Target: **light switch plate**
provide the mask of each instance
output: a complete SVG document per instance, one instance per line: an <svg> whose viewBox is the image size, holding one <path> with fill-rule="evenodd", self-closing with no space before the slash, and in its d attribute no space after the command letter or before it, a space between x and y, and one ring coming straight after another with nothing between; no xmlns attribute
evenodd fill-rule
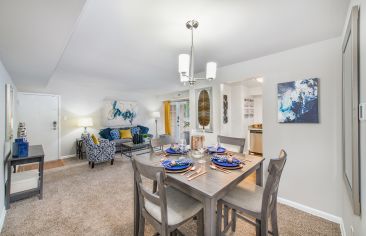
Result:
<svg viewBox="0 0 366 236"><path fill-rule="evenodd" d="M362 121L366 120L366 103L360 103L359 106L359 120Z"/></svg>

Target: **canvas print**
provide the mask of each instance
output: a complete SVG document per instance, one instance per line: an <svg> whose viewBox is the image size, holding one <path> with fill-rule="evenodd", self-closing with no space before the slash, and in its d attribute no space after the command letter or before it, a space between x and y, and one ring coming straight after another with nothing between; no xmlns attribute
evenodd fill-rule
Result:
<svg viewBox="0 0 366 236"><path fill-rule="evenodd" d="M318 104L318 94L319 78L312 78L310 79L300 80L291 82L281 83L278 84L278 121L281 123L319 123Z"/></svg>
<svg viewBox="0 0 366 236"><path fill-rule="evenodd" d="M133 122L137 116L137 106L136 102L131 102L112 100L114 101L108 101L105 103L105 107L104 116L105 125L110 126L117 126L124 125L128 126L133 124Z"/></svg>

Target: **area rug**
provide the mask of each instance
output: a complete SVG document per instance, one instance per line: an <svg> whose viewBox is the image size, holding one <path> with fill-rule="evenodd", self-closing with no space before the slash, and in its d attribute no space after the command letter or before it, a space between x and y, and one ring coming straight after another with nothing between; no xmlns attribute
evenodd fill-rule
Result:
<svg viewBox="0 0 366 236"><path fill-rule="evenodd" d="M45 170L44 199L39 201L36 197L13 203L7 213L3 229L1 235L38 235L42 236L59 235L133 235L133 173L131 164L129 160L116 156L115 164L105 163L96 165L94 169L89 168L86 161L66 165L62 167ZM287 206L279 204L278 216L280 235L295 235L302 236L325 235L336 236L341 235L339 225L297 210ZM228 235L255 236L255 228L238 218L237 230L235 234L230 233ZM196 235L196 222L190 221L180 229L187 236ZM156 232L151 225L147 224L144 235L152 235Z"/></svg>

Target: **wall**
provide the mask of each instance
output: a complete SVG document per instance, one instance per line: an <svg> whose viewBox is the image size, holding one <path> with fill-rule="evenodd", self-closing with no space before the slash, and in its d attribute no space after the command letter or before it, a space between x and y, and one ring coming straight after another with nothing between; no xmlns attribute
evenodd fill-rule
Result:
<svg viewBox="0 0 366 236"><path fill-rule="evenodd" d="M265 164L267 166L270 158L277 157L280 149L284 148L288 153L288 160L283 175L279 192L280 197L338 216L342 216L342 204L341 189L342 173L340 152L336 149L340 144L340 137L338 132L340 128L340 111L338 99L341 82L341 38L332 39L301 47L264 57L219 68L217 72L217 78L211 86L230 81L238 81L244 78L251 78L260 75L264 78L263 89L263 125L265 131L263 135ZM277 119L277 83L309 78L317 76L320 80L320 124L278 124ZM218 104L214 102L214 117L221 115ZM196 114L192 110L191 115ZM217 123L216 128L221 124ZM210 140L215 138L210 136ZM218 134L214 132L213 136Z"/></svg>
<svg viewBox="0 0 366 236"><path fill-rule="evenodd" d="M366 141L366 122L362 121L360 124L360 144L361 167L361 217L353 215L353 210L347 191L344 181L342 181L343 193L343 217L345 228L347 235L352 236L351 227L355 228L354 229L354 235L359 236L366 235L366 168L366 147L364 144ZM352 6L356 5L360 5L360 102L366 102L366 0L354 0L350 3L348 15L349 16ZM348 22L348 16L345 25L345 29ZM339 98L338 100L340 103L341 101ZM341 93L341 90L338 91Z"/></svg>
<svg viewBox="0 0 366 236"><path fill-rule="evenodd" d="M10 148L11 142L5 142L5 84L9 83L13 85L11 78L3 65L1 61L0 62L0 114L2 114L0 117L0 161L0 186L4 186L5 182L4 174L4 162L1 160L4 160L6 154L9 152ZM0 187L0 231L1 229L4 221L6 210L5 212L5 207L4 203L5 195L4 187ZM14 118L14 128L16 125L16 118Z"/></svg>

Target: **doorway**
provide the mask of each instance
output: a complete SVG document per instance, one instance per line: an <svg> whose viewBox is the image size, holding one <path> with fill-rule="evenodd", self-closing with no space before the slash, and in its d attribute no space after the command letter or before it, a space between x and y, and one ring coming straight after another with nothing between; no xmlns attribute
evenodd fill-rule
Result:
<svg viewBox="0 0 366 236"><path fill-rule="evenodd" d="M30 145L38 145L42 144L45 154L45 161L50 161L59 159L60 147L59 119L60 111L60 97L56 95L25 93L19 92L17 96L17 105L16 103L18 118L18 122L25 122L25 126L27 130L27 138Z"/></svg>
<svg viewBox="0 0 366 236"><path fill-rule="evenodd" d="M172 135L174 139L177 144L180 140L185 139L185 137L184 132L189 130L190 121L189 120L189 100L182 100L178 101L175 101L170 103L170 108Z"/></svg>

